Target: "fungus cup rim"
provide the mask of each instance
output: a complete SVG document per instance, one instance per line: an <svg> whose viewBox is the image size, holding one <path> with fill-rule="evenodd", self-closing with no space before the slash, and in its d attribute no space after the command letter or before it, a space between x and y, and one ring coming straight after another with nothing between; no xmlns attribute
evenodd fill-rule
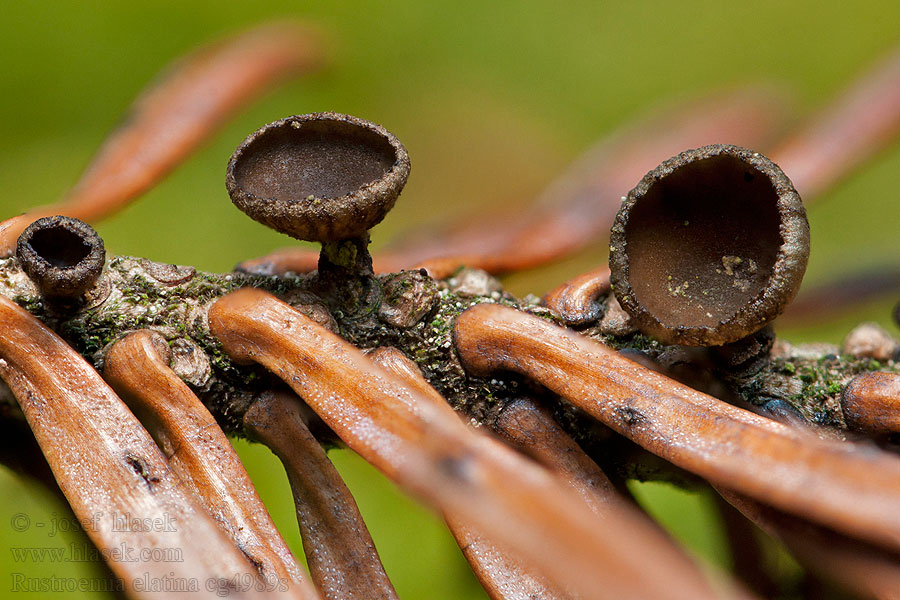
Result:
<svg viewBox="0 0 900 600"><path fill-rule="evenodd" d="M393 205L405 185L411 168L408 152L396 136L380 125L354 116L333 112L320 112L286 117L263 126L248 136L236 149L229 160L226 173L226 187L233 202L240 210L258 222L297 239L309 241L328 242L360 237L384 218ZM269 197L265 198L254 195L240 185L236 171L249 150L269 133L290 128L301 130L304 124L325 122L349 125L357 131L375 134L379 140L388 144L393 152L394 162L380 177L362 185L354 191L341 196L327 197L299 198L288 200Z"/></svg>
<svg viewBox="0 0 900 600"><path fill-rule="evenodd" d="M97 232L87 223L79 219L60 215L38 218L26 228L18 238L16 248L16 256L24 272L47 297L52 299L69 298L78 298L92 287L98 280L104 267L106 255L104 243ZM48 233L52 229L60 230L78 239L86 251L81 255L73 258L70 264L55 264L32 245L35 235Z"/></svg>
<svg viewBox="0 0 900 600"><path fill-rule="evenodd" d="M736 341L754 333L773 321L795 297L806 269L809 253L809 225L801 199L790 180L780 167L759 152L734 145L716 144L684 151L665 161L644 176L623 200L610 232L610 252L611 286L622 308L628 312L637 328L665 343L695 346L718 346ZM680 169L699 161L723 155L734 157L766 176L772 185L776 201L781 241L771 272L764 288L729 316L719 320L715 326L695 325L667 326L639 301L632 285L626 232L631 211L656 183Z"/></svg>

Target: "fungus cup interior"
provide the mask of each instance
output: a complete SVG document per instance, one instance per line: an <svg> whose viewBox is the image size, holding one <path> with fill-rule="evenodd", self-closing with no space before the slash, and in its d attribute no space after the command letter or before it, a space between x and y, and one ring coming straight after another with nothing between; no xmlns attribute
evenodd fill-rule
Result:
<svg viewBox="0 0 900 600"><path fill-rule="evenodd" d="M630 264L630 283L638 301L665 326L713 327L735 315L739 309L763 293L775 265L782 240L777 192L766 175L734 156L718 155L683 165L666 177L653 183L633 208L625 230Z"/></svg>
<svg viewBox="0 0 900 600"><path fill-rule="evenodd" d="M36 255L54 267L71 268L77 265L90 254L91 248L78 234L62 226L58 226L50 228L38 230L34 232L28 241L28 245L32 248Z"/></svg>
<svg viewBox="0 0 900 600"><path fill-rule="evenodd" d="M245 192L257 197L290 202L341 197L356 192L360 187L382 178L393 166L396 160L396 153L390 142L378 133L351 122L336 120L317 120L313 121L288 121L265 132L244 149L243 157L235 169L235 180Z"/></svg>

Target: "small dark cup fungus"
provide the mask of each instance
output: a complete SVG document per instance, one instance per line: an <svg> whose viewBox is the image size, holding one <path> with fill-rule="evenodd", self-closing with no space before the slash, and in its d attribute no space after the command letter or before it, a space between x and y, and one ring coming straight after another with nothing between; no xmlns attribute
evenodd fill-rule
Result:
<svg viewBox="0 0 900 600"><path fill-rule="evenodd" d="M730 145L712 145L680 153L647 174L624 200L613 225L610 241L611 282L618 301L640 330L668 344L714 346L730 343L754 333L773 320L795 296L806 267L809 250L809 227L799 195L780 168L758 152Z"/></svg>
<svg viewBox="0 0 900 600"><path fill-rule="evenodd" d="M78 219L62 216L40 218L24 230L17 242L16 256L23 270L38 288L42 296L51 301L78 302L94 286L102 272L105 261L105 249L102 239L88 224Z"/></svg>
<svg viewBox="0 0 900 600"><path fill-rule="evenodd" d="M306 241L332 242L365 236L368 230L381 221L393 206L407 179L410 168L408 153L396 137L381 126L352 116L334 113L317 113L290 117L268 124L252 134L236 149L228 165L226 183L229 195L236 206L252 218L287 235Z"/></svg>

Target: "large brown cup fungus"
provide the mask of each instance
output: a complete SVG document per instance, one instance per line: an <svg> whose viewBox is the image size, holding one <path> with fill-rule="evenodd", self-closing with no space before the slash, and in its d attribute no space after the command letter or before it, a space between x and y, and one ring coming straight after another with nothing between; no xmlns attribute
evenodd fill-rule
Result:
<svg viewBox="0 0 900 600"><path fill-rule="evenodd" d="M712 145L680 153L648 173L624 200L611 231L610 246L611 280L617 299L639 329L665 343L702 346L724 345L748 336L772 321L795 296L806 267L809 250L809 229L801 199L781 169L758 152L730 145Z"/></svg>
<svg viewBox="0 0 900 600"><path fill-rule="evenodd" d="M323 257L342 266L347 262L347 241L351 241L356 251L348 254L365 253L368 230L382 220L394 204L406 182L410 168L408 153L396 137L379 125L348 115L327 112L288 117L266 125L249 136L234 152L227 167L226 186L235 205L253 219L297 239L323 242Z"/></svg>

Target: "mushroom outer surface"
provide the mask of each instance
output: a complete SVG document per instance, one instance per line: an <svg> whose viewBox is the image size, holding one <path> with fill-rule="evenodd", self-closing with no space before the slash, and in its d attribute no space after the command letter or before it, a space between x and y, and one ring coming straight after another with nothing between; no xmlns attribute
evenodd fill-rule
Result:
<svg viewBox="0 0 900 600"><path fill-rule="evenodd" d="M16 255L24 271L36 284L44 296L51 298L78 298L94 285L101 273L105 262L105 248L102 240L94 229L81 220L64 216L52 216L39 219L27 227L18 238Z"/></svg>
<svg viewBox="0 0 900 600"><path fill-rule="evenodd" d="M252 219L300 240L327 242L359 237L381 221L394 204L407 179L410 168L408 153L396 137L381 126L352 116L329 112L293 116L268 124L247 137L233 154L227 168L226 186L233 203Z"/></svg>
<svg viewBox="0 0 900 600"><path fill-rule="evenodd" d="M610 243L611 282L619 303L629 314L637 328L665 343L698 346L715 346L731 343L755 332L773 320L795 296L805 271L809 252L809 227L800 197L780 168L758 152L730 145L712 145L683 152L650 171L624 199L611 230Z"/></svg>

